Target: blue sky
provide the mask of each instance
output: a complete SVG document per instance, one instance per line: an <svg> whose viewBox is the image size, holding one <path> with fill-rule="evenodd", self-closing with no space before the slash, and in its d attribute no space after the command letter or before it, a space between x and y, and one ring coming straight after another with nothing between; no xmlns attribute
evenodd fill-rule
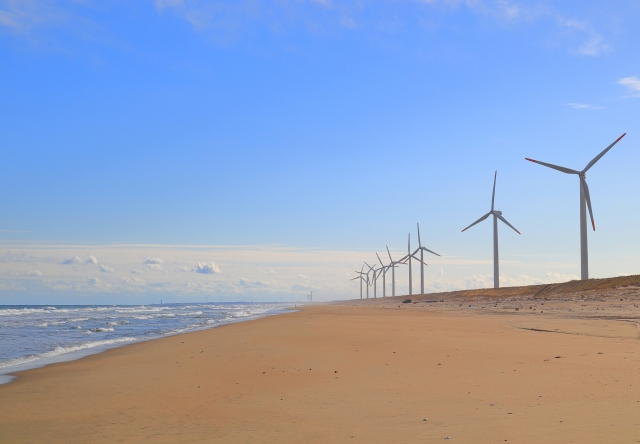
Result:
<svg viewBox="0 0 640 444"><path fill-rule="evenodd" d="M407 233L420 221L424 243L448 259L434 258L428 273L430 290L480 287L491 281L491 224L487 222L461 234L460 230L489 210L493 171L498 170L497 205L522 236L501 228L501 255L506 285L565 280L579 275L578 179L524 161L524 156L579 169L625 131L629 134L588 173L597 231L589 236L592 277L639 273L640 265L636 227L640 191L637 116L640 109L639 4L620 1L561 2L545 1L242 1L166 0L130 2L115 0L0 0L0 127L1 139L0 196L0 254L10 254L0 265L5 299L46 300L54 280L60 288L54 300L79 300L63 285L66 274L53 267L85 250L64 256L59 246L162 245L211 246L210 254L182 260L194 271L201 260L216 262L223 272L203 277L220 280L236 265L243 270L225 278L236 285L201 290L236 299L249 295L240 280L263 283L251 288L257 294L268 286L257 270L286 274L270 292L292 298L314 287L327 298L355 296L356 284L342 283L359 258L372 262L386 244L399 254L405 247ZM269 251L270 246L303 252L331 251L337 263L333 285L321 259L314 278L312 265L302 274L268 256L260 264L215 256L219 246ZM36 246L40 254L22 271L12 259ZM80 269L74 279L85 279L77 293L96 280ZM113 286L96 290L105 301L113 297L116 277ZM132 290L119 286L119 299ZM310 282L298 282L300 273Z"/></svg>

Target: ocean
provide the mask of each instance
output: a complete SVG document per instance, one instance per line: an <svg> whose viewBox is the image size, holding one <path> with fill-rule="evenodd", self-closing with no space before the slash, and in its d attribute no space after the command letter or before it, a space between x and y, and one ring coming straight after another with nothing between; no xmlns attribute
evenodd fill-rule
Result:
<svg viewBox="0 0 640 444"><path fill-rule="evenodd" d="M94 305L16 306L0 305L0 384L10 382L13 378L7 374L58 362L72 360L111 348L142 341L183 333L206 329L235 322L281 313L293 304L273 303L186 303L182 304L147 305Z"/></svg>

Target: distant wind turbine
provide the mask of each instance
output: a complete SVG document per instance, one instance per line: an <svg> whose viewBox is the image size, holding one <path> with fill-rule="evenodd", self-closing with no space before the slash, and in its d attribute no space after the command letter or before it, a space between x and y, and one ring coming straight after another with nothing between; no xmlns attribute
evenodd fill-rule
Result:
<svg viewBox="0 0 640 444"><path fill-rule="evenodd" d="M399 260L400 263L406 264L408 260L409 272L409 295L412 295L412 263L411 259L413 258L417 260L422 264L426 264L414 254L421 251L419 247L413 254L410 249L410 232L408 238L408 254Z"/></svg>
<svg viewBox="0 0 640 444"><path fill-rule="evenodd" d="M363 282L367 282L363 276L364 274L366 277L366 273L363 272L364 264L363 264L360 272L356 271L354 272L358 274L358 276L349 280L354 280L359 279L360 283L360 299L364 298L363 297Z"/></svg>
<svg viewBox="0 0 640 444"><path fill-rule="evenodd" d="M398 263L402 263L400 261L396 262L392 259L388 246L386 246L388 253L390 261L390 266L392 269L392 296L395 296L395 267L396 269Z"/></svg>
<svg viewBox="0 0 640 444"><path fill-rule="evenodd" d="M616 144L627 134L625 133L616 140L588 163L586 167L581 171L571 169L527 158L524 159L562 172L568 174L573 174L578 175L580 184L580 234L581 256L581 279L585 280L589 278L588 263L588 248L587 237L586 206L588 209L594 232L595 230L595 224L592 211L592 207L590 199L589 189L586 182L586 172L597 162Z"/></svg>
<svg viewBox="0 0 640 444"><path fill-rule="evenodd" d="M378 253L376 253L376 255L382 267L383 287L383 297L386 297L386 273L390 268L394 268L396 266L393 262L393 261L388 265L384 265Z"/></svg>
<svg viewBox="0 0 640 444"><path fill-rule="evenodd" d="M369 267L371 272L373 272L373 276L372 283L369 285L373 285L374 293L374 298L377 298L377 279L379 278L379 274L377 273L382 269L380 268L375 269L365 262L365 264Z"/></svg>
<svg viewBox="0 0 640 444"><path fill-rule="evenodd" d="M419 248L413 253L414 257L418 260L418 258L414 255L420 250L420 256L419 260L421 264L421 294L424 294L424 265L425 265L423 256L424 250L435 255L440 256L440 255L426 248L421 245L420 234L419 224L417 223L418 236L419 244Z"/></svg>
<svg viewBox="0 0 640 444"><path fill-rule="evenodd" d="M486 219L491 215L493 215L493 236L494 258L494 288L499 288L499 264L498 241L498 225L497 220L499 219L519 234L521 233L514 227L502 216L502 212L498 210L494 210L495 194L497 174L497 170L494 175L494 181L492 198L491 211L486 214L461 231L463 232Z"/></svg>

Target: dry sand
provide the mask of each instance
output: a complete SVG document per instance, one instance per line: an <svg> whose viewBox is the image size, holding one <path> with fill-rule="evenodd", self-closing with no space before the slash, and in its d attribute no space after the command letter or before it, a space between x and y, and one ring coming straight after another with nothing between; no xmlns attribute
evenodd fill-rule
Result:
<svg viewBox="0 0 640 444"><path fill-rule="evenodd" d="M637 322L640 311L634 289L611 291L607 297L585 294L555 298L500 300L476 295L440 302L403 304L389 298L337 305L305 307L301 311L119 348L79 360L20 373L16 381L0 387L0 443L202 443L359 443L426 443L447 440L471 443L513 442L522 443L640 443L640 333ZM412 299L430 301L432 294Z"/></svg>

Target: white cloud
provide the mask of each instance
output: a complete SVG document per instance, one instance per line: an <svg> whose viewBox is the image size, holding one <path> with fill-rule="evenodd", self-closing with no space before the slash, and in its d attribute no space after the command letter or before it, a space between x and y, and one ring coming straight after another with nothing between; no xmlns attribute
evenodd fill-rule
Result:
<svg viewBox="0 0 640 444"><path fill-rule="evenodd" d="M160 265L156 263L149 263L148 262L147 267L154 270L161 271L163 270L161 265Z"/></svg>
<svg viewBox="0 0 640 444"><path fill-rule="evenodd" d="M137 269L133 269L129 272L132 274L144 274L144 271Z"/></svg>
<svg viewBox="0 0 640 444"><path fill-rule="evenodd" d="M578 53L583 55L592 56L598 56L606 52L610 49L609 45L605 43L602 36L595 34L590 36L587 42L582 45L578 49Z"/></svg>
<svg viewBox="0 0 640 444"><path fill-rule="evenodd" d="M86 259L85 263L90 264L98 264L98 261L96 257L91 255L89 255L87 261Z"/></svg>
<svg viewBox="0 0 640 444"><path fill-rule="evenodd" d="M110 273L114 272L114 268L103 264L100 265L100 270L101 272Z"/></svg>
<svg viewBox="0 0 640 444"><path fill-rule="evenodd" d="M101 281L96 277L92 277L88 278L89 285L93 285L95 286L100 285Z"/></svg>
<svg viewBox="0 0 640 444"><path fill-rule="evenodd" d="M126 283L130 284L139 285L146 285L146 282L142 279L135 277L123 277L121 280Z"/></svg>
<svg viewBox="0 0 640 444"><path fill-rule="evenodd" d="M71 265L75 265L83 263L82 259L81 258L77 256L73 256L62 261L62 264Z"/></svg>
<svg viewBox="0 0 640 444"><path fill-rule="evenodd" d="M164 260L159 257L145 257L144 261L142 262L145 264L160 264L164 263Z"/></svg>
<svg viewBox="0 0 640 444"><path fill-rule="evenodd" d="M627 91L631 97L640 97L640 79L635 76L631 76L620 79L617 83L627 88Z"/></svg>
<svg viewBox="0 0 640 444"><path fill-rule="evenodd" d="M25 273L25 276L43 276L43 273L40 271L36 269L34 270L30 270Z"/></svg>
<svg viewBox="0 0 640 444"><path fill-rule="evenodd" d="M578 109L585 109L594 110L603 109L603 107L595 105L586 104L580 103L567 103L567 105L573 108Z"/></svg>
<svg viewBox="0 0 640 444"><path fill-rule="evenodd" d="M177 271L184 272L188 272L190 270L188 266L182 266L177 268Z"/></svg>
<svg viewBox="0 0 640 444"><path fill-rule="evenodd" d="M239 284L244 287L260 288L277 287L278 283L275 280L271 279L269 281L255 280L251 280L240 278L238 281Z"/></svg>
<svg viewBox="0 0 640 444"><path fill-rule="evenodd" d="M196 271L197 273L206 274L213 274L220 273L220 270L218 266L213 262L205 263L197 262L196 265Z"/></svg>

